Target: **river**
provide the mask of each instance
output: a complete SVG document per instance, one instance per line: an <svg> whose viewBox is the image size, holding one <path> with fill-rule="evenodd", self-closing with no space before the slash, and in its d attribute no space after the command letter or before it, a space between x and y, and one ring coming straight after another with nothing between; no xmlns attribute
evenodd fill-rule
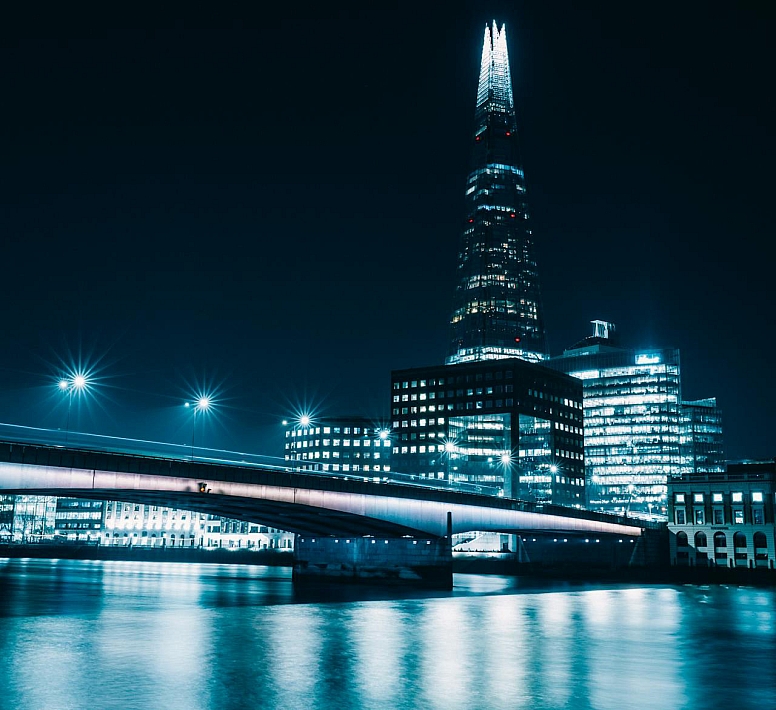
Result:
<svg viewBox="0 0 776 710"><path fill-rule="evenodd" d="M294 592L289 569L231 565L0 559L0 708L9 710L214 709L251 708L293 710L420 709L633 710L666 709L740 710L776 708L776 591L749 587L541 585L507 577L456 574L454 591L438 593L347 587Z"/></svg>

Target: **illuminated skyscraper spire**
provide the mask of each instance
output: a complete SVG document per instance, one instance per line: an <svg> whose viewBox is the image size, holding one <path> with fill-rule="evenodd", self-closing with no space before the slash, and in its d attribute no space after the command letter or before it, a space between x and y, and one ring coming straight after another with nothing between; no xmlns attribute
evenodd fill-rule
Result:
<svg viewBox="0 0 776 710"><path fill-rule="evenodd" d="M451 363L512 357L538 362L547 357L547 352L537 268L526 200L524 175L520 161L505 26L499 30L495 22L485 32L476 106L472 169L467 181L466 198L467 215L459 254L456 289L451 324L451 342L447 362Z"/></svg>

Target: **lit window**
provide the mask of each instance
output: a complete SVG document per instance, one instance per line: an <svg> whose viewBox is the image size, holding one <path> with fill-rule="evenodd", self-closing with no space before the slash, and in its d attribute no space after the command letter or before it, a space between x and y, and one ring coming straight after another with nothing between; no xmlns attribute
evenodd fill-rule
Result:
<svg viewBox="0 0 776 710"><path fill-rule="evenodd" d="M761 492L753 492L752 495L752 501L756 503L762 503L763 501L763 493Z"/></svg>
<svg viewBox="0 0 776 710"><path fill-rule="evenodd" d="M703 503L703 494L701 493L695 493L693 497L694 502L697 503Z"/></svg>
<svg viewBox="0 0 776 710"><path fill-rule="evenodd" d="M744 515L743 510L735 510L734 513L734 523L737 524L743 524L744 522Z"/></svg>
<svg viewBox="0 0 776 710"><path fill-rule="evenodd" d="M732 495L732 501L735 503L739 503L743 501L743 493L741 492L733 492Z"/></svg>
<svg viewBox="0 0 776 710"><path fill-rule="evenodd" d="M685 503L685 494L683 493L677 493L675 496L675 502L678 503Z"/></svg>
<svg viewBox="0 0 776 710"><path fill-rule="evenodd" d="M713 493L712 495L712 499L714 503L722 503L723 501L723 494L721 493Z"/></svg>

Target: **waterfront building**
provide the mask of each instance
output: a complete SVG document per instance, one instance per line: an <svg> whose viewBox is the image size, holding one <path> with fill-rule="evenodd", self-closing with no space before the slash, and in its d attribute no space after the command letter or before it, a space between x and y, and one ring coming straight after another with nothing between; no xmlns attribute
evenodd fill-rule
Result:
<svg viewBox="0 0 776 710"><path fill-rule="evenodd" d="M520 358L536 362L548 357L539 282L523 168L520 160L517 124L514 105L505 27L499 30L494 22L492 28L486 26L478 85L472 148L472 169L468 177L465 194L466 212L458 259L457 278L451 322L451 340L447 360L448 364L503 358Z"/></svg>
<svg viewBox="0 0 776 710"><path fill-rule="evenodd" d="M0 495L0 542L5 543L12 541L15 503L15 496L11 495Z"/></svg>
<svg viewBox="0 0 776 710"><path fill-rule="evenodd" d="M776 521L774 517L774 505L776 501L776 459L768 461L730 462L724 472L717 472L688 474L677 480L669 480L668 489L669 497L668 526L671 564L681 566L715 566L774 569L776 565Z"/></svg>
<svg viewBox="0 0 776 710"><path fill-rule="evenodd" d="M690 474L695 475L701 475L724 472L725 466L723 439L722 417L715 398L708 398L689 402L682 402L683 428L682 434L683 460Z"/></svg>
<svg viewBox="0 0 776 710"><path fill-rule="evenodd" d="M105 502L98 500L90 500L60 497L56 499L55 526L55 535L73 541L99 541L101 534Z"/></svg>
<svg viewBox="0 0 776 710"><path fill-rule="evenodd" d="M293 421L286 421L285 426L284 458L287 464L296 470L328 472L341 475L352 474L369 477L386 477L391 469L391 451L390 428L363 417L318 417L312 418L305 416Z"/></svg>
<svg viewBox="0 0 776 710"><path fill-rule="evenodd" d="M38 542L53 537L55 526L56 498L52 496L16 495L2 495L0 499L0 539L4 542L24 543L31 542Z"/></svg>
<svg viewBox="0 0 776 710"><path fill-rule="evenodd" d="M102 544L113 546L182 547L246 549L284 549L293 547L293 535L289 533L255 523L230 519L198 512L145 504L107 501L105 505L105 516L101 540Z"/></svg>
<svg viewBox="0 0 776 710"><path fill-rule="evenodd" d="M420 479L441 481L496 495L581 507L585 502L582 407L582 383L573 378L525 360L514 358L425 367L394 371L391 376L392 437L393 441L392 474L412 475Z"/></svg>
<svg viewBox="0 0 776 710"><path fill-rule="evenodd" d="M547 366L566 373L582 381L584 397L585 472L589 509L666 519L667 481L685 474L681 443L683 420L679 350L672 348L627 349L619 347L614 324L594 320L594 334L564 352L562 356L547 361Z"/></svg>

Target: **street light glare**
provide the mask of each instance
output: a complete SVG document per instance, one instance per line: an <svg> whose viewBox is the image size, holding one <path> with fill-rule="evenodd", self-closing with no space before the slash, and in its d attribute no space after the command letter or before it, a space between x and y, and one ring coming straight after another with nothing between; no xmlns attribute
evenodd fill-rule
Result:
<svg viewBox="0 0 776 710"><path fill-rule="evenodd" d="M81 391L85 388L87 384L87 380L85 374L79 373L73 376L72 383L73 388L77 391Z"/></svg>
<svg viewBox="0 0 776 710"><path fill-rule="evenodd" d="M299 420L299 422L302 426L306 427L310 425L311 420L309 415L302 415Z"/></svg>
<svg viewBox="0 0 776 710"><path fill-rule="evenodd" d="M211 401L210 397L206 396L202 396L197 399L196 409L199 411L208 411L211 405Z"/></svg>
<svg viewBox="0 0 776 710"><path fill-rule="evenodd" d="M506 465L510 463L511 461L511 457L510 453L506 452L501 455L501 462Z"/></svg>
<svg viewBox="0 0 776 710"><path fill-rule="evenodd" d="M67 379L62 379L58 382L58 386L61 391L66 391L69 387L69 383Z"/></svg>
<svg viewBox="0 0 776 710"><path fill-rule="evenodd" d="M381 430L379 434L380 439L384 440L388 438L389 434L390 433L386 430Z"/></svg>

